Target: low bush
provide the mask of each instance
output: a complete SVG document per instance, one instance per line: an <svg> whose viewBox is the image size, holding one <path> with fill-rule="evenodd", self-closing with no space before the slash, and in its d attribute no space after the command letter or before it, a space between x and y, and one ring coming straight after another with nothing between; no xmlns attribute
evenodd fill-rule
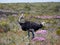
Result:
<svg viewBox="0 0 60 45"><path fill-rule="evenodd" d="M60 35L60 30L59 28L56 32L57 35Z"/></svg>
<svg viewBox="0 0 60 45"><path fill-rule="evenodd" d="M3 32L6 32L10 30L8 22L2 21L0 23L0 29L2 29ZM2 30L0 30L0 31L1 31Z"/></svg>

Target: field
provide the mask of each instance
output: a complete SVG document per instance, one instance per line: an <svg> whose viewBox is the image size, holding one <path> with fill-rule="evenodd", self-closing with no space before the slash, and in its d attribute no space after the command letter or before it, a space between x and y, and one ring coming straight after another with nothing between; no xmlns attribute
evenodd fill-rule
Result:
<svg viewBox="0 0 60 45"><path fill-rule="evenodd" d="M5 4L0 4L0 45L60 45L60 2L49 2L47 3L13 3L9 4L11 3ZM22 11L23 13L24 11L25 19L31 21L38 23L43 22L45 22L45 25L43 29L38 29L41 30L45 30L48 32L45 34L36 34L36 37L43 37L46 39L42 41L40 40L37 41L37 40L32 41L34 40L30 38L29 40L27 37L27 30L26 32L22 31L22 30L19 24L18 23L19 16L20 16ZM44 17L45 15L45 19ZM40 17L41 16L43 17Z"/></svg>

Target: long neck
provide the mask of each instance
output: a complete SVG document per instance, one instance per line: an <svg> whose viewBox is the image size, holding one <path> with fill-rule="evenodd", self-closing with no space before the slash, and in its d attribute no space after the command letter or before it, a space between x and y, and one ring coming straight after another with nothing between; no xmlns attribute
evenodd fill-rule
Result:
<svg viewBox="0 0 60 45"><path fill-rule="evenodd" d="M20 17L19 15L19 21L20 23L24 23L25 22L24 17L24 15L22 13Z"/></svg>
<svg viewBox="0 0 60 45"><path fill-rule="evenodd" d="M19 23L21 20L22 19L24 18L24 15L22 13L19 17Z"/></svg>

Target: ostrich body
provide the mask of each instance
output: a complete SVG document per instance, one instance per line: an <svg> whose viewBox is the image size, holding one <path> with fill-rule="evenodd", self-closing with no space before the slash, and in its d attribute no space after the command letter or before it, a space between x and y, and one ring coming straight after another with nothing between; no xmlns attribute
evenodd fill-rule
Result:
<svg viewBox="0 0 60 45"><path fill-rule="evenodd" d="M24 19L23 13L19 18L19 23L20 25L22 30L24 31L28 31L28 37L30 37L30 32L32 32L32 38L36 37L35 36L34 32L43 27L44 26L40 23L41 24L34 23L36 22L27 21L23 20L25 21L21 21Z"/></svg>
<svg viewBox="0 0 60 45"><path fill-rule="evenodd" d="M25 23L20 23L19 21L19 25L20 24L23 31L25 31L30 30L31 33L31 30L29 29L34 29L34 31L36 31L44 26L42 24L38 24L34 22L28 21L23 22Z"/></svg>

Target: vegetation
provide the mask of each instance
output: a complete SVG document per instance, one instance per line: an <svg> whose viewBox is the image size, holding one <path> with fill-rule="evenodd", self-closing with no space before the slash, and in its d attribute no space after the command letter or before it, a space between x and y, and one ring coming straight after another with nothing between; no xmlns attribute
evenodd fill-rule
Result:
<svg viewBox="0 0 60 45"><path fill-rule="evenodd" d="M24 13L26 20L33 21L37 23L44 22L42 21L46 22L45 26L42 28L48 32L48 33L45 34L47 35L41 35L46 37L44 38L48 39L47 40L43 42L38 41L40 42L33 42L30 40L29 42L28 38L24 39L27 35L27 32L22 31L19 24L18 23L18 17L21 15L19 14L16 16L14 15L13 17L11 14L6 17L4 16L0 16L0 45L25 45L29 44L30 42L30 45L31 45L33 44L31 43L36 43L34 44L33 45L38 44L36 45L40 45L40 43L43 43L45 45L60 45L60 19L59 18L57 19L52 19L54 18L50 19L43 19L33 18L33 16L43 15L47 16L45 15L60 15L60 2L51 2L45 3L47 2L43 3L13 3L9 4L11 3L5 4L7 3L3 4L0 4L0 12L2 8L2 10L10 10L18 12L18 13L24 12ZM1 13L0 15L2 15ZM40 34L39 36L41 36ZM31 17L30 18L30 16L31 16ZM3 33L2 34L2 32L3 32ZM57 35L56 36L56 34L57 34ZM37 36L38 36L38 35L37 34ZM26 43L27 43L28 44L26 44Z"/></svg>
<svg viewBox="0 0 60 45"><path fill-rule="evenodd" d="M60 29L55 32L57 33L55 34L60 35Z"/></svg>
<svg viewBox="0 0 60 45"><path fill-rule="evenodd" d="M19 12L23 10L24 10L25 13L30 13L32 15L59 15L60 13L60 2L49 2L47 3L13 3L9 4L11 3L5 4L0 4L0 9L2 9L13 10Z"/></svg>
<svg viewBox="0 0 60 45"><path fill-rule="evenodd" d="M0 29L2 29L0 32L2 31L5 32L10 31L9 23L5 21L1 21L0 24Z"/></svg>

